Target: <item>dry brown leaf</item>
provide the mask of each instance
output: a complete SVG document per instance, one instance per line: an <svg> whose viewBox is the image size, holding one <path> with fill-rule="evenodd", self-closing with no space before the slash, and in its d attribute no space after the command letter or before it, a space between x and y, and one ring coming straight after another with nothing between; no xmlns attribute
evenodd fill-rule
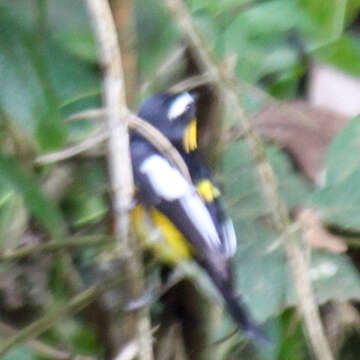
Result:
<svg viewBox="0 0 360 360"><path fill-rule="evenodd" d="M296 217L302 226L303 230L303 234L305 242L311 247L316 248L323 249L333 253L344 253L347 249L347 245L342 237L336 236L330 233L324 225L321 220L315 209L307 207L309 208L302 208L297 212Z"/></svg>
<svg viewBox="0 0 360 360"><path fill-rule="evenodd" d="M316 183L320 183L325 158L327 150L333 138L345 125L348 122L349 118L327 110L313 107L302 101L278 104L272 104L256 115L252 122L258 132L267 138L279 144L287 150L293 158L295 163L302 172L312 181Z"/></svg>

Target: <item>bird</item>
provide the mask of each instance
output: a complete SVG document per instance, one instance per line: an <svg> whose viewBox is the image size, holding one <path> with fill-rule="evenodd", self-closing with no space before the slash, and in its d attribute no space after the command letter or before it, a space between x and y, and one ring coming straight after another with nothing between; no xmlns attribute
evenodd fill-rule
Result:
<svg viewBox="0 0 360 360"><path fill-rule="evenodd" d="M260 343L270 343L268 336L262 328L254 322L234 286L233 266L232 260L236 250L236 234L231 220L226 214L221 203L221 193L209 169L205 166L197 149L196 102L195 96L188 92L174 94L164 92L153 95L141 105L138 116L158 129L180 153L189 169L191 181L186 178L147 140L135 132L131 134L130 147L135 186L140 205L135 208L132 215L135 225L144 220L144 209L149 214L153 222L158 226L166 241L166 246L155 245L153 250L158 251L163 261L174 264L183 260L194 259L205 271L222 297L230 313L235 321L248 337Z"/></svg>

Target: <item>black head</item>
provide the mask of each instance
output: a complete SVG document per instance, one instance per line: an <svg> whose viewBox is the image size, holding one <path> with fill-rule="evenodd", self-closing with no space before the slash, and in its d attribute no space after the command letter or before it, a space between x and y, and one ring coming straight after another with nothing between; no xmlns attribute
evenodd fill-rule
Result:
<svg viewBox="0 0 360 360"><path fill-rule="evenodd" d="M140 117L150 123L163 133L169 140L175 144L178 143L183 142L185 131L190 122L195 118L196 107L194 96L187 92L184 92L179 94L159 93L152 96L143 103L139 112L139 117Z"/></svg>

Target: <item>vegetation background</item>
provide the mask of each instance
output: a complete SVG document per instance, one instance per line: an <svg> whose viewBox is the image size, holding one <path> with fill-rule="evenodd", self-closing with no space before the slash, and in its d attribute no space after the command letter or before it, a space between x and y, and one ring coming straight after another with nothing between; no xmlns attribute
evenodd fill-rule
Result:
<svg viewBox="0 0 360 360"><path fill-rule="evenodd" d="M132 342L126 341L120 324L129 316L126 275L117 262L118 254L114 249L113 214L105 148L100 140L104 138L102 106L102 73L85 0L0 0L0 353L3 359L70 359L131 358ZM360 121L356 116L360 111L360 63L359 0L226 0L187 0L186 4L196 25L219 60L219 67L237 82L239 99L253 126L264 139L267 156L279 181L279 188L294 221L288 231L297 234L309 268L309 274L329 345L336 359L357 359L360 351L359 281L360 209ZM216 88L210 84L198 65L196 51L189 46L175 19L161 0L111 0L121 46L128 104L135 112L143 99L156 91L194 87L200 93L198 114L201 150L223 187L226 206L235 223L239 239L239 248L236 258L237 286L256 319L263 324L274 339L273 348L259 348L245 340L240 333L232 334L235 325L220 309L215 295L198 269L187 269L187 278L166 291L159 284L161 265L147 253L142 253L145 289L160 288L165 294L150 305L155 359L309 359L314 356L297 306L298 302L293 286L294 282L285 254L286 234L278 235L269 221L269 209L265 205L252 156L244 139L246 135L231 109L223 106Z"/></svg>

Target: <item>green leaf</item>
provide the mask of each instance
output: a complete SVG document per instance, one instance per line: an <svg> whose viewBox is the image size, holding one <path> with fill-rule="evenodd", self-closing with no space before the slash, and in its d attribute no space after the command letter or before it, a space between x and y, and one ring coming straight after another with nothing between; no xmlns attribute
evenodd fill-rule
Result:
<svg viewBox="0 0 360 360"><path fill-rule="evenodd" d="M347 300L360 300L360 279L357 271L354 267L349 258L344 254L332 254L320 251L313 251L311 255L310 268L309 276L313 286L316 299L319 304L323 304L330 300L346 301ZM295 297L293 290L288 293L288 304L296 304L296 295Z"/></svg>
<svg viewBox="0 0 360 360"><path fill-rule="evenodd" d="M144 6L143 1L137 0L136 3L136 10L137 42L138 59L140 71L140 75L143 81L151 81L158 70L159 67L166 57L168 55L170 55L178 43L179 37L179 32L173 20L166 9L158 1L152 1L150 6Z"/></svg>
<svg viewBox="0 0 360 360"><path fill-rule="evenodd" d="M29 137L33 142L37 142L42 150L49 150L61 147L66 139L66 129L59 111L60 105L80 96L91 92L98 91L99 85L98 79L89 64L71 55L53 41L50 34L42 30L36 21L30 20L23 23L22 18L12 11L10 5L0 4L0 64L1 84L7 84L0 89L0 107L8 119L15 123L17 129ZM36 13L36 5L28 11Z"/></svg>
<svg viewBox="0 0 360 360"><path fill-rule="evenodd" d="M202 0L192 0L188 2L190 7L193 12L200 12L205 13L209 16L215 16L221 14L225 12L230 12L236 10L240 6L248 4L250 0L228 0L224 1Z"/></svg>
<svg viewBox="0 0 360 360"><path fill-rule="evenodd" d="M356 117L345 127L332 143L328 152L326 162L326 182L325 187L316 190L310 197L310 201L316 208L322 217L326 222L344 229L360 231L360 194L358 190L360 178L360 168L358 155L360 150L360 117Z"/></svg>
<svg viewBox="0 0 360 360"><path fill-rule="evenodd" d="M18 346L17 348L13 350L9 353L3 357L3 360L37 360L38 358L25 346Z"/></svg>
<svg viewBox="0 0 360 360"><path fill-rule="evenodd" d="M105 175L105 171L99 164L94 163L81 166L77 169L74 182L72 183L64 197L63 203L63 207L66 211L67 216L71 224L75 226L82 226L89 223L100 220L107 213L108 209L105 199L105 186L106 180Z"/></svg>
<svg viewBox="0 0 360 360"><path fill-rule="evenodd" d="M224 155L223 169L224 197L229 214L233 218L238 238L238 250L235 260L235 265L237 276L237 286L255 317L260 321L264 321L280 312L282 307L297 302L292 289L292 282L289 278L290 272L285 260L284 247L281 243L274 247L280 236L271 230L265 220L268 212L263 202L262 191L259 184L250 153L243 142L237 142L229 146ZM343 255L330 255L315 251L312 257L310 274L314 283L317 300L322 303L330 299L337 299L342 300L360 297L359 278L347 257ZM304 203L309 195L309 189L307 185L294 171L285 155L274 146L267 146L267 153L278 179L280 192L290 208ZM348 208L339 208L333 218L350 226L350 222L360 221L360 208L351 208L352 203L360 204L360 194L357 187L360 182L360 171L356 178L347 183L343 182L332 187L343 186L332 198L334 206L338 206L340 198L342 204L347 204ZM327 196L327 202L323 206L323 211L330 213L333 209ZM314 192L318 194L326 189ZM348 279L341 284L341 279ZM360 226L360 222L352 225ZM341 196L348 196L342 200Z"/></svg>
<svg viewBox="0 0 360 360"><path fill-rule="evenodd" d="M226 203L230 211L234 213L234 219L249 219L256 220L268 213L263 202L263 198L257 175L252 162L252 156L249 151L247 145L243 142L237 142L230 145L226 150L223 158L222 171L224 178L224 185L225 189L224 194ZM278 180L280 193L285 199L289 207L292 208L302 203L304 199L309 193L309 187L305 180L296 174L287 156L274 146L268 146L266 150L267 154Z"/></svg>
<svg viewBox="0 0 360 360"><path fill-rule="evenodd" d="M96 46L91 29L88 27L81 28L77 27L72 28L66 28L54 35L57 42L59 44L71 54L75 55L81 59L91 63L96 63L98 59L96 48Z"/></svg>
<svg viewBox="0 0 360 360"><path fill-rule="evenodd" d="M316 59L322 62L326 62L345 72L349 73L358 77L360 76L360 43L357 37L350 34L346 34L337 40L317 50L314 54Z"/></svg>
<svg viewBox="0 0 360 360"><path fill-rule="evenodd" d="M349 122L345 128L338 134L331 144L327 154L326 163L326 185L330 186L343 181L354 173L360 170L359 158L360 150L360 115Z"/></svg>
<svg viewBox="0 0 360 360"><path fill-rule="evenodd" d="M282 71L287 70L297 65L298 59L298 55L295 48L288 40L288 32L296 27L299 31L303 28L307 28L308 20L303 12L297 5L296 1L290 1L279 0L275 1L269 1L261 3L241 13L229 22L225 30L223 39L226 54L236 53L238 58L237 75L243 79L250 82L258 81L262 77L277 71Z"/></svg>
<svg viewBox="0 0 360 360"><path fill-rule="evenodd" d="M292 309L287 309L281 316L282 333L282 337L281 346L279 350L278 360L303 360L309 357L306 345L306 339L304 338L302 326L300 319L298 319L298 313Z"/></svg>
<svg viewBox="0 0 360 360"><path fill-rule="evenodd" d="M266 227L266 223L263 219L269 212L264 204L262 192L256 171L253 164L252 157L245 142L237 142L232 144L226 149L223 160L222 168L224 188L224 198L227 209L234 222L238 238L238 250L235 261L238 278L238 287L244 295L247 302L258 320L265 321L268 317L278 313L286 298L287 280L287 274L283 249L282 245L275 251L270 250L278 237L273 231ZM287 157L276 146L268 146L266 149L268 157L278 179L280 192L291 209L302 203L309 193L308 186L302 178L296 175Z"/></svg>
<svg viewBox="0 0 360 360"><path fill-rule="evenodd" d="M269 230L260 222L245 221L243 222L236 221L235 226L238 238L238 250L235 259L235 264L237 283L237 288L243 296L251 312L257 321L264 322L270 317L279 313L284 303L288 284L288 271L286 271L285 257L282 246L275 251L271 252L272 245L277 238L276 234Z"/></svg>
<svg viewBox="0 0 360 360"><path fill-rule="evenodd" d="M32 175L22 169L14 159L1 154L0 155L0 179L9 185L16 193L21 194L28 209L48 231L53 236L59 238L64 232L64 225L61 214L53 202L46 198L42 192L40 186Z"/></svg>
<svg viewBox="0 0 360 360"><path fill-rule="evenodd" d="M330 224L337 226L344 229L356 231L360 231L360 194L359 190L360 178L360 169L350 175L343 181L334 185L317 190L311 196L310 201L312 204L318 211L323 220Z"/></svg>
<svg viewBox="0 0 360 360"><path fill-rule="evenodd" d="M61 147L65 143L66 135L66 131L65 127L61 125L62 123L60 116L56 108L51 109L38 120L36 132L36 138L41 145L42 150L47 151L51 151Z"/></svg>
<svg viewBox="0 0 360 360"><path fill-rule="evenodd" d="M327 0L304 0L299 2L299 6L303 8L316 25L316 32L313 33L313 36L317 38L312 40L326 41L338 38L341 34L343 30L345 22L346 9L347 5L347 1Z"/></svg>

